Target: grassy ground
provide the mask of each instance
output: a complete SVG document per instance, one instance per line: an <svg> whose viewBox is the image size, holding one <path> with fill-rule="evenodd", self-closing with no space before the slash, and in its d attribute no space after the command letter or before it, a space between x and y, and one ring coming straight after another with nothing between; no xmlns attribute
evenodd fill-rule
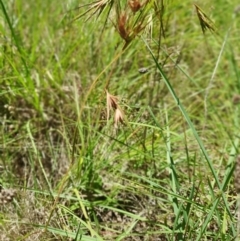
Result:
<svg viewBox="0 0 240 241"><path fill-rule="evenodd" d="M0 240L81 240L85 241L102 240L118 241L123 240L237 240L237 195L234 184L238 185L238 172L234 180L233 171L239 151L240 79L239 64L240 58L238 1L202 1L197 4L216 25L216 33L207 27L203 34L193 1L155 1L151 1L133 14L129 5L116 6L116 1L110 1L100 16L94 15L86 22L93 12L89 12L75 21L71 21L91 7L76 8L89 1L59 0L46 1L0 0L1 7L0 30L0 61L1 69L0 84L0 132ZM134 29L134 20L138 24L145 13L141 27L135 29L136 35L134 39L127 39L125 34ZM126 13L129 18L127 23L113 12L117 9Z"/></svg>

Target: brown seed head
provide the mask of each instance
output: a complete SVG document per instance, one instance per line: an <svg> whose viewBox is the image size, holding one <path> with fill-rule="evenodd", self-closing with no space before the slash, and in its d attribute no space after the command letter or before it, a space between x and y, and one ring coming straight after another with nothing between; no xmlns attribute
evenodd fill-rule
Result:
<svg viewBox="0 0 240 241"><path fill-rule="evenodd" d="M111 95L106 89L106 95L107 93L106 97L107 107L107 119L109 119L110 115L110 110L113 110L111 109L116 110L118 107L118 97L116 96Z"/></svg>
<svg viewBox="0 0 240 241"><path fill-rule="evenodd" d="M119 17L118 22L118 31L121 37L122 37L126 42L129 36L129 34L126 26L127 24L127 17L125 13L123 15L122 13Z"/></svg>
<svg viewBox="0 0 240 241"><path fill-rule="evenodd" d="M118 128L119 123L123 123L124 116L122 110L119 108L117 108L115 112L114 121L114 127L117 128Z"/></svg>
<svg viewBox="0 0 240 241"><path fill-rule="evenodd" d="M119 97L111 95L106 89L107 99L107 120L109 119L110 115L110 111L113 110L114 112L114 127L117 128L118 128L119 123L123 123L124 118L124 114L120 107L118 103L118 98Z"/></svg>
<svg viewBox="0 0 240 241"><path fill-rule="evenodd" d="M134 14L136 12L141 8L141 5L139 1L140 0L128 0L128 4Z"/></svg>

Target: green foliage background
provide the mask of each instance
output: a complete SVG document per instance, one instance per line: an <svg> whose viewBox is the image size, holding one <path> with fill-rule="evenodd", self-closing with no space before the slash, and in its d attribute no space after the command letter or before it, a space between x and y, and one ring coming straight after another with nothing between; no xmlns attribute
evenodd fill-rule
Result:
<svg viewBox="0 0 240 241"><path fill-rule="evenodd" d="M202 1L196 3L215 24L217 33L203 33L192 1L155 1L158 7L164 4L164 11L158 20L153 9L149 9L150 23L122 52L124 41L116 30L117 25L113 7L109 16L106 8L98 18L94 14L88 21L84 21L90 13L74 21L77 16L85 12L91 6L77 7L90 3L86 1L43 1L1 0L0 27L0 121L0 179L1 183L0 240L235 240L238 234L237 223L237 195L234 188L233 172L236 158L239 152L239 106L240 100L239 47L239 7L237 1ZM119 103L125 115L125 122L115 129L112 110L110 120L106 121L106 85L110 93L119 97ZM13 200L6 197L3 190L14 190ZM146 73L139 73L140 68L148 68ZM200 138L204 148L204 152L196 136ZM186 122L189 117L193 125ZM182 114L181 106L186 110Z"/></svg>

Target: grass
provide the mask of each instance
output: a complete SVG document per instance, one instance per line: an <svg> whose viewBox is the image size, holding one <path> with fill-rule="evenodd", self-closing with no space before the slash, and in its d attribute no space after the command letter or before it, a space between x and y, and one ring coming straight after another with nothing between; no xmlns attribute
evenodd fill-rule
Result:
<svg viewBox="0 0 240 241"><path fill-rule="evenodd" d="M233 175L239 150L239 107L240 77L238 67L239 63L239 45L237 1L228 2L222 1L204 1L194 6L191 1L155 1L151 1L139 9L139 5L126 5L127 12L123 15L124 2L108 1L106 6L96 4L102 12L98 17L92 12L85 13L92 5L81 6L88 1L31 1L27 3L21 0L11 1L0 0L1 11L0 62L1 67L0 114L1 123L0 152L0 240L150 240L238 240L239 226L236 187L238 174Z"/></svg>

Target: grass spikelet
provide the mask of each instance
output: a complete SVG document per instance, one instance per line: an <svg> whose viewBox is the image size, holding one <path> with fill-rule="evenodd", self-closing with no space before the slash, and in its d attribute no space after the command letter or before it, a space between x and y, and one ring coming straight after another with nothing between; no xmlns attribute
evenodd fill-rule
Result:
<svg viewBox="0 0 240 241"><path fill-rule="evenodd" d="M87 4L84 5L79 7L78 9L81 8L88 6L89 6L89 7L84 13L77 15L73 21L74 21L88 14L89 14L89 15L86 20L86 21L90 19L92 17L97 13L98 13L98 17L100 15L106 6L109 1L110 0L102 0L98 1Z"/></svg>
<svg viewBox="0 0 240 241"><path fill-rule="evenodd" d="M138 11L139 11L139 10L142 6L140 2L138 1L140 0L129 0L128 3L128 4L132 11L134 13Z"/></svg>
<svg viewBox="0 0 240 241"><path fill-rule="evenodd" d="M106 93L107 111L107 120L109 120L110 116L110 111L113 110L114 112L114 127L118 129L119 123L123 123L124 118L124 114L121 108L118 103L118 97L110 94L106 89Z"/></svg>
<svg viewBox="0 0 240 241"><path fill-rule="evenodd" d="M126 43L130 42L131 40L128 27L127 26L127 17L126 13L122 13L119 17L117 21L118 21L117 28L118 31L120 36L126 41Z"/></svg>
<svg viewBox="0 0 240 241"><path fill-rule="evenodd" d="M198 5L194 4L194 5L196 9L197 14L202 30L203 34L205 34L205 32L208 28L211 32L216 32L216 29L213 22L203 11Z"/></svg>

